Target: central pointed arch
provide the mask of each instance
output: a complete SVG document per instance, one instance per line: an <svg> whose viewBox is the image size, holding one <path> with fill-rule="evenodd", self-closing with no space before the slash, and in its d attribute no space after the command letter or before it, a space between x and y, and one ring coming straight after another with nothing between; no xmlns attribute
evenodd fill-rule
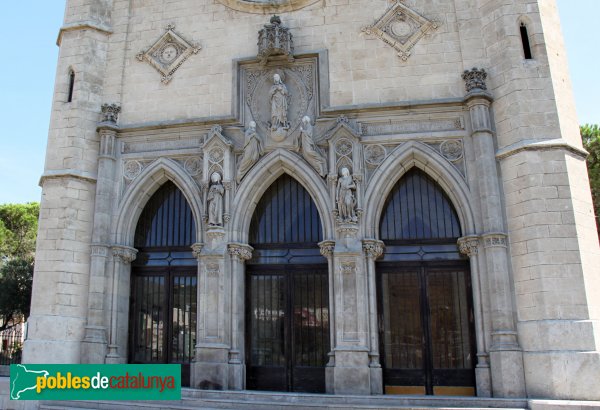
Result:
<svg viewBox="0 0 600 410"><path fill-rule="evenodd" d="M252 217L258 203L266 191L281 175L286 174L291 176L308 192L318 211L323 231L323 238L328 239L333 237L333 222L329 208L329 195L327 187L322 177L301 158L297 155L286 150L278 149L263 157L248 173L244 178L232 202L231 238L235 242L248 243L248 234Z"/></svg>

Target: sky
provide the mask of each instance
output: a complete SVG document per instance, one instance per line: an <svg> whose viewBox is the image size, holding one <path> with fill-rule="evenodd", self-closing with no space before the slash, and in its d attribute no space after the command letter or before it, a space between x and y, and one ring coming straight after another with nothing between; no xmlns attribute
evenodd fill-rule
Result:
<svg viewBox="0 0 600 410"><path fill-rule="evenodd" d="M0 78L4 79L0 87L0 112L5 116L0 128L0 203L22 203L40 200L41 192L38 182L43 170L58 50L56 39L64 13L64 0L36 0L32 1L5 1L0 18L0 33L5 42L5 60L0 66ZM599 103L600 93L600 83L596 71L600 69L600 54L598 50L597 17L600 13L600 0L557 0L561 17L561 23L566 44L578 115L580 124L589 123L600 123Z"/></svg>

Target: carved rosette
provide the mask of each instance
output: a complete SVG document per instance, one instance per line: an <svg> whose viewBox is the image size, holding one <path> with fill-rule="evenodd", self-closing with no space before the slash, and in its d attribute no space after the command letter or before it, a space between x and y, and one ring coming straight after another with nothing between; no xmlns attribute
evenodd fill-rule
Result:
<svg viewBox="0 0 600 410"><path fill-rule="evenodd" d="M204 244L202 243L196 243L191 246L194 257L199 258L201 254L202 248L203 250Z"/></svg>
<svg viewBox="0 0 600 410"><path fill-rule="evenodd" d="M375 260L379 258L383 253L385 245L382 241L371 239L366 239L362 241L363 250L368 258Z"/></svg>
<svg viewBox="0 0 600 410"><path fill-rule="evenodd" d="M166 27L166 32L146 51L141 51L136 57L141 62L146 61L161 74L161 83L168 84L171 80L173 75L178 68L193 54L197 54L201 48L200 46L189 42L175 32L175 26L171 24Z"/></svg>
<svg viewBox="0 0 600 410"><path fill-rule="evenodd" d="M234 243L229 243L228 246L228 252L233 258L237 258L241 262L249 260L252 258L252 254L253 248L249 245Z"/></svg>
<svg viewBox="0 0 600 410"><path fill-rule="evenodd" d="M487 90L486 82L487 74L485 70L483 69L472 68L471 70L465 70L463 74L462 73L462 78L465 82L466 92L478 91L483 91Z"/></svg>
<svg viewBox="0 0 600 410"><path fill-rule="evenodd" d="M460 253L466 255L470 257L477 255L480 242L478 236L468 236L459 238L457 244L458 244Z"/></svg>
<svg viewBox="0 0 600 410"><path fill-rule="evenodd" d="M125 163L123 169L123 174L126 179L130 181L133 180L139 176L143 168L142 164L139 161L135 160L130 160Z"/></svg>
<svg viewBox="0 0 600 410"><path fill-rule="evenodd" d="M496 247L507 248L508 241L507 240L507 235L503 233L491 233L482 236L484 243L484 248L491 248Z"/></svg>
<svg viewBox="0 0 600 410"><path fill-rule="evenodd" d="M118 116L121 111L121 107L119 105L112 103L114 104L103 104L101 107L102 119L102 123L116 124L118 121Z"/></svg>
<svg viewBox="0 0 600 410"><path fill-rule="evenodd" d="M332 256L335 248L335 241L330 240L326 240L324 241L323 241L318 244L320 248L320 252L324 257L328 258Z"/></svg>
<svg viewBox="0 0 600 410"><path fill-rule="evenodd" d="M362 29L362 31L369 35L373 35L379 38L385 43L392 47L398 52L398 56L404 61L407 61L411 54L411 50L420 39L430 32L438 28L439 24L422 16L399 1L395 1L391 6L375 23Z"/></svg>
<svg viewBox="0 0 600 410"><path fill-rule="evenodd" d="M462 141L458 140L448 140L440 143L440 153L448 160L452 162L456 162L463 158L463 146Z"/></svg>
<svg viewBox="0 0 600 410"><path fill-rule="evenodd" d="M128 246L114 245L112 249L113 256L120 259L124 264L129 264L133 262L136 258L138 251L137 249Z"/></svg>
<svg viewBox="0 0 600 410"><path fill-rule="evenodd" d="M293 43L293 37L289 29L283 25L279 16L273 16L270 20L270 24L266 24L259 32L258 45L258 57L260 60L261 64L266 64L270 57L279 56L284 56L288 58L288 60L293 61L293 54L294 50Z"/></svg>

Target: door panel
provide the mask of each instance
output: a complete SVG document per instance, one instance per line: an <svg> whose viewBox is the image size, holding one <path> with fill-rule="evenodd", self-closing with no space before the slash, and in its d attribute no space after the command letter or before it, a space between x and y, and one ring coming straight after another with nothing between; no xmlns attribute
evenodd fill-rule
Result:
<svg viewBox="0 0 600 410"><path fill-rule="evenodd" d="M325 368L329 346L329 317L327 271L322 269L307 268L306 270L283 266L276 267L270 265L249 267L247 283L248 312L247 317L247 385L248 389L282 391L325 392Z"/></svg>
<svg viewBox="0 0 600 410"><path fill-rule="evenodd" d="M184 272L172 269L134 269L132 279L131 316L133 330L130 335L130 363L178 363L182 365L182 385L189 386L190 366L196 341L197 281L196 274L188 271Z"/></svg>
<svg viewBox="0 0 600 410"><path fill-rule="evenodd" d="M468 270L460 266L450 267L437 267L433 264L422 263L412 268L408 267L400 268L395 265L381 263L378 267L378 279L380 338L385 392L410 392L432 394L446 390L438 388L443 386L472 388L474 384L474 355L473 320ZM415 390L416 385L424 388Z"/></svg>

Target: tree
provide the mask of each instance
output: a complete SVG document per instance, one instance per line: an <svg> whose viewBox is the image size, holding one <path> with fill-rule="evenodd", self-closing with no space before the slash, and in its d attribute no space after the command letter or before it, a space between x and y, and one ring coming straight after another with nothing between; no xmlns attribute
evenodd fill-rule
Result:
<svg viewBox="0 0 600 410"><path fill-rule="evenodd" d="M22 315L24 318L28 317L30 308L33 277L33 258L14 258L5 262L0 270L0 332L14 325L17 318Z"/></svg>
<svg viewBox="0 0 600 410"><path fill-rule="evenodd" d="M16 320L22 316L26 318L29 314L33 273L35 245L36 241L39 211L39 203L30 203L26 204L10 204L0 205L0 331L14 325Z"/></svg>
<svg viewBox="0 0 600 410"><path fill-rule="evenodd" d="M580 129L584 147L589 153L587 160L587 164L596 218L597 227L600 233L600 127L596 124L593 125L585 124Z"/></svg>
<svg viewBox="0 0 600 410"><path fill-rule="evenodd" d="M34 255L37 232L39 212L39 203L28 203L26 204L10 204L0 205L0 258L4 261L13 258L31 257Z"/></svg>

